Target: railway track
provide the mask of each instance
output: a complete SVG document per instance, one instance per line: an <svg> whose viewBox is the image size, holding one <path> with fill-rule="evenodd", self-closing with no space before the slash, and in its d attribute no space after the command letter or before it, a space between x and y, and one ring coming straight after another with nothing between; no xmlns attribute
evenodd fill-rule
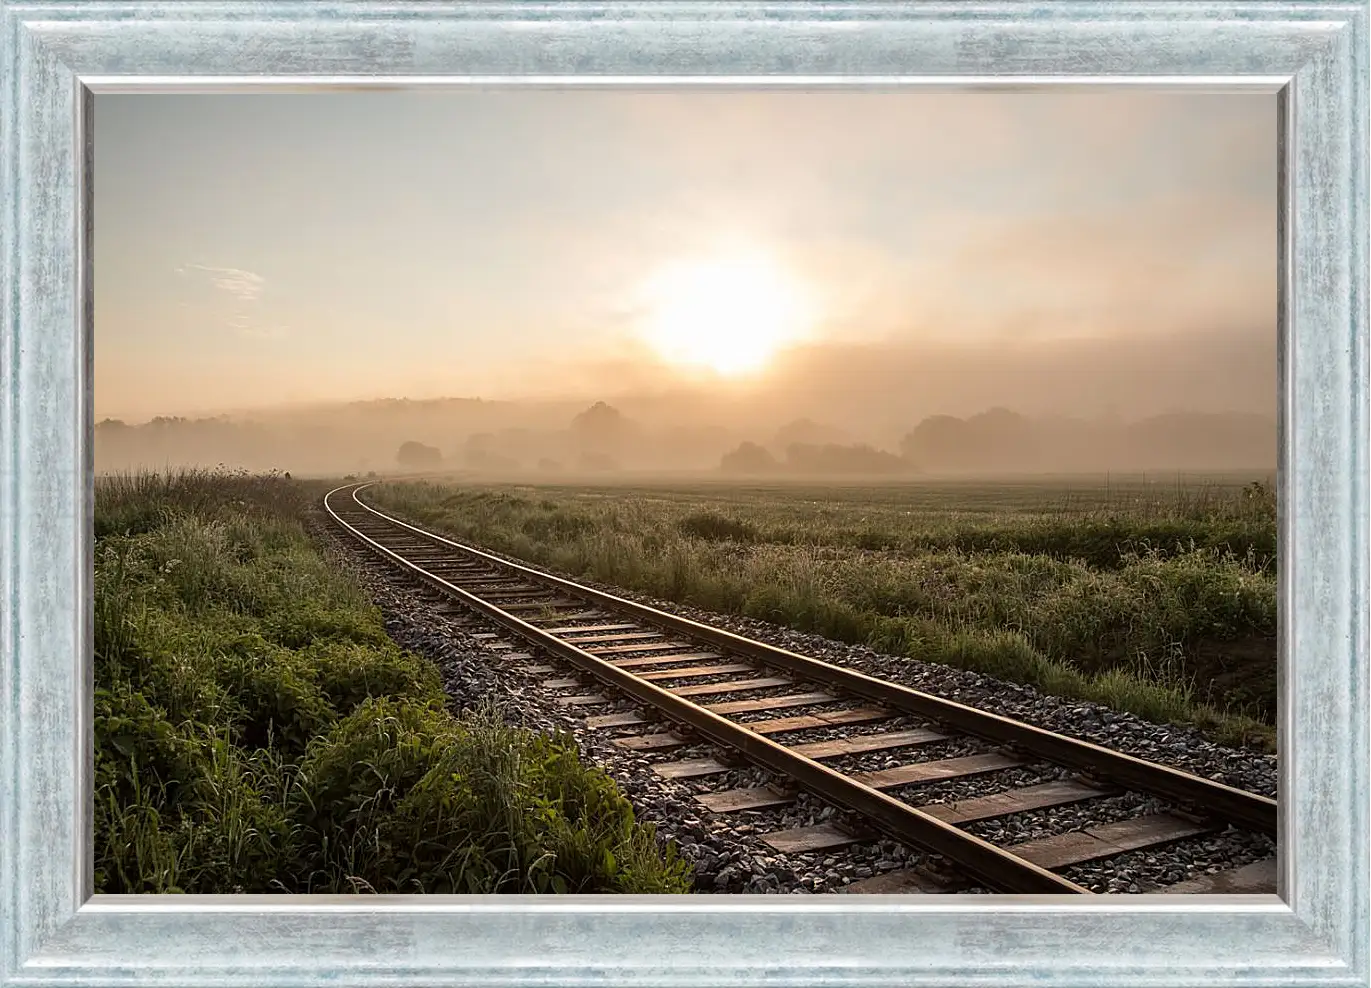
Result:
<svg viewBox="0 0 1371 988"><path fill-rule="evenodd" d="M711 756L658 761L652 768L665 779L709 778L752 764L775 774L767 784L706 792L696 797L703 808L721 816L783 806L807 792L846 813L840 821L764 834L767 845L784 853L824 852L882 835L940 857L951 866L943 875L883 876L881 889L949 890L972 885L998 892L1089 894L1060 873L1073 866L1238 828L1275 837L1277 821L1275 800L740 636L527 567L408 524L367 504L359 494L370 484L351 484L327 493L323 506L333 521L379 559L456 606L501 629L508 659L557 688L584 690L560 701L586 714L585 727L621 734L614 743L657 755L709 743L717 747ZM1106 800L1125 792L1158 797L1166 809L1000 847L968 831L982 821ZM1053 779L953 803L919 803L919 787L1043 764L1066 769ZM1186 892L1275 892L1274 859L1174 886ZM971 753L920 759L920 753L958 743ZM568 678L543 658L559 661L578 674ZM627 697L633 708L596 713ZM861 732L834 738L835 729L854 727ZM863 767L874 756L881 768Z"/></svg>

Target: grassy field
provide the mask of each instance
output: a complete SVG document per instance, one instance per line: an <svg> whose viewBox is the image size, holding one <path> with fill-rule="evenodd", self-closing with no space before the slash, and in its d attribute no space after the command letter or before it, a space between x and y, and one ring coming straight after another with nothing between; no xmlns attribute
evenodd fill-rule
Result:
<svg viewBox="0 0 1371 988"><path fill-rule="evenodd" d="M561 571L725 613L746 615L911 657L973 669L1063 695L1091 699L1156 721L1196 725L1221 740L1274 750L1276 650L1276 508L1270 479L1226 478L1158 483L1136 478L863 485L703 484L621 487L389 483L372 489L372 499L418 522Z"/></svg>
<svg viewBox="0 0 1371 988"><path fill-rule="evenodd" d="M95 856L97 892L688 892L688 867L640 823L609 777L580 761L572 740L509 727L495 709L453 715L432 664L395 646L363 592L322 555L301 521L314 492L280 477L193 473L100 479L97 483L95 523Z"/></svg>

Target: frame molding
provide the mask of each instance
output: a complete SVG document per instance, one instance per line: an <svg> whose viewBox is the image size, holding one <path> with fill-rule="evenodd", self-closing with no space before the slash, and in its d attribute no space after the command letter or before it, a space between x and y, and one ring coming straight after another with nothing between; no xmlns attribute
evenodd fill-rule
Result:
<svg viewBox="0 0 1371 988"><path fill-rule="evenodd" d="M1368 819L1368 451L1368 4L1338 0L930 0L926 2L695 0L257 0L0 0L0 986L443 985L1019 985L1106 986L1369 985ZM1281 897L1121 896L1089 903L1044 897L575 897L91 896L92 479L91 122L97 93L492 86L1012 89L1113 86L1271 92L1279 102L1280 525Z"/></svg>

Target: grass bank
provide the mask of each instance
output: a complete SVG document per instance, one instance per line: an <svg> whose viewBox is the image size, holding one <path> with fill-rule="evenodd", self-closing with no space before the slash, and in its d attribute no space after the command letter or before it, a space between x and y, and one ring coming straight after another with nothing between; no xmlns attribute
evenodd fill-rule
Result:
<svg viewBox="0 0 1371 988"><path fill-rule="evenodd" d="M95 529L95 890L108 893L339 892L688 892L688 867L641 824L607 775L581 762L572 739L511 728L494 709L453 716L432 664L399 648L386 636L379 613L355 583L330 564L311 541L300 519L311 501L301 486L283 478L216 473L106 477L97 482Z"/></svg>
<svg viewBox="0 0 1371 988"><path fill-rule="evenodd" d="M371 489L370 498L415 521L561 571L724 613L750 616L919 659L966 667L1065 696L1089 699L1159 722L1196 725L1221 740L1274 749L1276 596L1275 497L1264 483L1188 485L1115 484L1105 488L1022 482L833 487L717 485L642 488L453 486L435 483L390 483Z"/></svg>

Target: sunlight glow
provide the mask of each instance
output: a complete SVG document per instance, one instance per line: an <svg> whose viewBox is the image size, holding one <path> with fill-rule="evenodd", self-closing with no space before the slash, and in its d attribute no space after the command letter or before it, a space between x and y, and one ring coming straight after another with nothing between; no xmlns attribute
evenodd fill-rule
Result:
<svg viewBox="0 0 1371 988"><path fill-rule="evenodd" d="M678 264L660 271L647 285L649 318L642 331L646 340L663 358L675 364L705 367L728 377L762 369L782 345L797 340L807 327L807 307L799 289L781 268L762 255L742 255Z"/></svg>

